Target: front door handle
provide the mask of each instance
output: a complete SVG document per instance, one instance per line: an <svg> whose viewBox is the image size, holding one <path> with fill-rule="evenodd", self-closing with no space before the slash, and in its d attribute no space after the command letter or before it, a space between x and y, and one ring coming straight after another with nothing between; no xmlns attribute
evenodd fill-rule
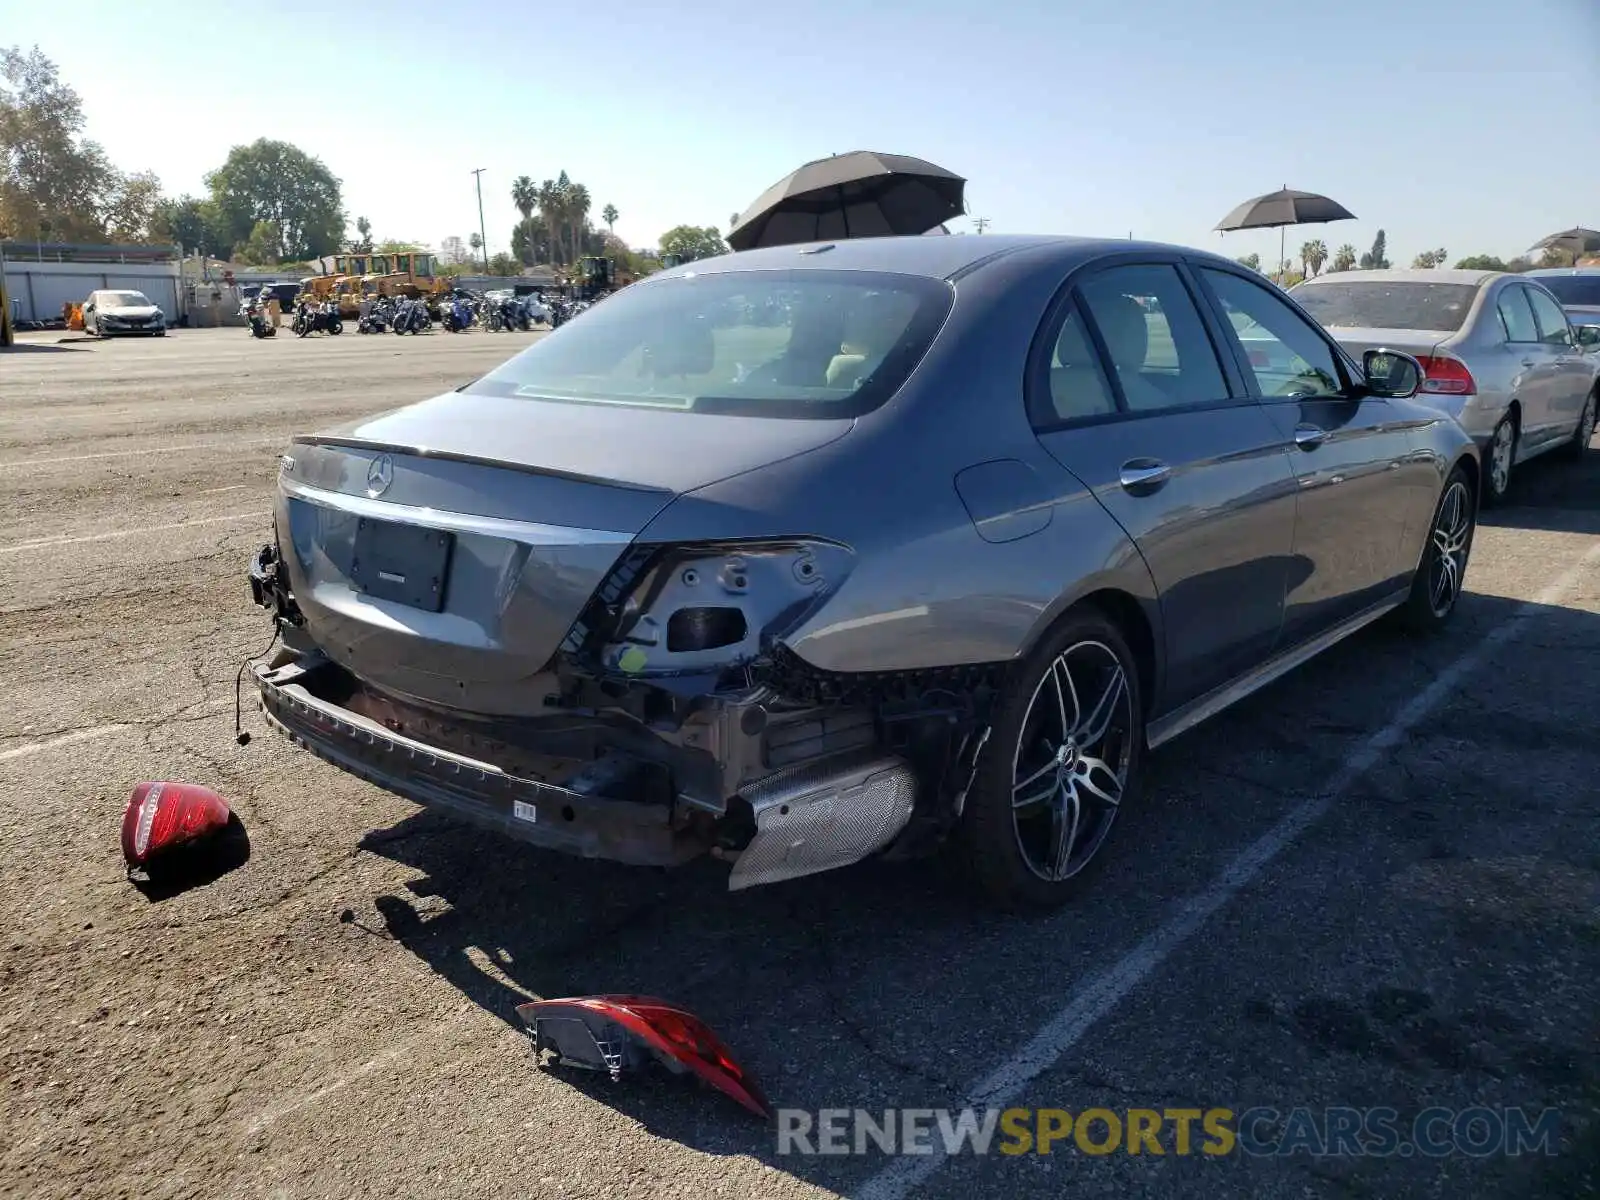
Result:
<svg viewBox="0 0 1600 1200"><path fill-rule="evenodd" d="M1297 427L1294 432L1294 441L1297 446L1305 450L1312 450L1324 443L1329 435L1327 430L1306 423Z"/></svg>
<svg viewBox="0 0 1600 1200"><path fill-rule="evenodd" d="M1171 466L1155 459L1139 458L1124 463L1119 473L1119 483L1123 489L1135 495L1148 495L1162 488L1171 477Z"/></svg>

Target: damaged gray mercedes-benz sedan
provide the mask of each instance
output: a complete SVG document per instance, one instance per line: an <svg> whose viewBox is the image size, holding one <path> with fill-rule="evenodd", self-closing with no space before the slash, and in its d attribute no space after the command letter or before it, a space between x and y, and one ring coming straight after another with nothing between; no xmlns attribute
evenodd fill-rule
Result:
<svg viewBox="0 0 1600 1200"><path fill-rule="evenodd" d="M951 843L986 888L1006 902L1056 903L1080 880L1139 784L1142 755L1392 610L1424 629L1444 623L1456 606L1475 528L1480 467L1473 443L1446 414L1409 400L1421 383L1417 361L1379 348L1358 364L1279 291L1229 260L1170 246L1060 238L907 238L763 249L679 267L627 288L461 390L294 442L282 457L274 534L250 568L254 599L273 613L286 648L255 674L265 713L307 750L387 789L554 850L639 864L676 864L707 853L730 862L734 889Z"/></svg>

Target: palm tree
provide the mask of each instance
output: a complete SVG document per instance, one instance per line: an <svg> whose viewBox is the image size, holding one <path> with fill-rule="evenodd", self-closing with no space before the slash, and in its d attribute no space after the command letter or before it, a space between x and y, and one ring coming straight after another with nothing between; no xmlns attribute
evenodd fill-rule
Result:
<svg viewBox="0 0 1600 1200"><path fill-rule="evenodd" d="M738 225L740 214L738 213L734 213L730 215L729 222L729 229L730 231Z"/></svg>
<svg viewBox="0 0 1600 1200"><path fill-rule="evenodd" d="M608 231L614 234L614 225L620 214L614 204L608 203L602 211L602 218L608 227Z"/></svg>
<svg viewBox="0 0 1600 1200"><path fill-rule="evenodd" d="M514 181L511 191L511 197L523 220L530 219L538 202L538 190L533 180L528 175L522 175Z"/></svg>
<svg viewBox="0 0 1600 1200"><path fill-rule="evenodd" d="M584 233L591 204L591 197L585 185L573 183L568 190L568 207L567 212L571 226L574 251L573 258L575 262L582 252L584 244Z"/></svg>
<svg viewBox="0 0 1600 1200"><path fill-rule="evenodd" d="M1302 256L1305 267L1309 268L1308 277L1314 277L1319 274L1328 257L1328 252L1325 242L1320 239L1316 239L1307 243L1302 249Z"/></svg>
<svg viewBox="0 0 1600 1200"><path fill-rule="evenodd" d="M550 260L553 265L558 265L565 260L559 232L563 226L562 213L562 204L563 198L554 180L546 179L537 188L538 206L549 232L550 240Z"/></svg>
<svg viewBox="0 0 1600 1200"><path fill-rule="evenodd" d="M1340 246L1334 254L1331 271L1340 272L1353 270L1357 260L1357 252L1353 245L1347 243Z"/></svg>

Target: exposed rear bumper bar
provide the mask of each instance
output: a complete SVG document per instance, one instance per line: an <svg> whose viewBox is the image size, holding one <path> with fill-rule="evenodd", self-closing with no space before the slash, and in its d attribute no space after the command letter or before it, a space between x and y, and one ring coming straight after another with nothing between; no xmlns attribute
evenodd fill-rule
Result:
<svg viewBox="0 0 1600 1200"><path fill-rule="evenodd" d="M439 807L511 837L563 853L636 865L669 866L689 861L708 850L706 839L674 826L668 806L612 800L508 773L491 764L418 742L348 709L313 695L300 681L308 672L296 663L277 668L259 666L254 671L263 711L272 724L313 754L382 788L420 804ZM519 804L532 814L532 820L517 816Z"/></svg>

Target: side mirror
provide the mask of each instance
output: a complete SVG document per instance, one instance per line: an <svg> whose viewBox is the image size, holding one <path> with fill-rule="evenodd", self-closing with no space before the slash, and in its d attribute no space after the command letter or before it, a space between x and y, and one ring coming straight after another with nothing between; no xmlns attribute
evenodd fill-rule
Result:
<svg viewBox="0 0 1600 1200"><path fill-rule="evenodd" d="M1575 345L1583 349L1589 349L1600 345L1600 325L1589 325L1585 324L1574 326Z"/></svg>
<svg viewBox="0 0 1600 1200"><path fill-rule="evenodd" d="M1409 398L1418 393L1424 379L1424 371L1419 361L1411 355L1388 349L1369 349L1362 355L1366 387L1370 394L1385 398Z"/></svg>

